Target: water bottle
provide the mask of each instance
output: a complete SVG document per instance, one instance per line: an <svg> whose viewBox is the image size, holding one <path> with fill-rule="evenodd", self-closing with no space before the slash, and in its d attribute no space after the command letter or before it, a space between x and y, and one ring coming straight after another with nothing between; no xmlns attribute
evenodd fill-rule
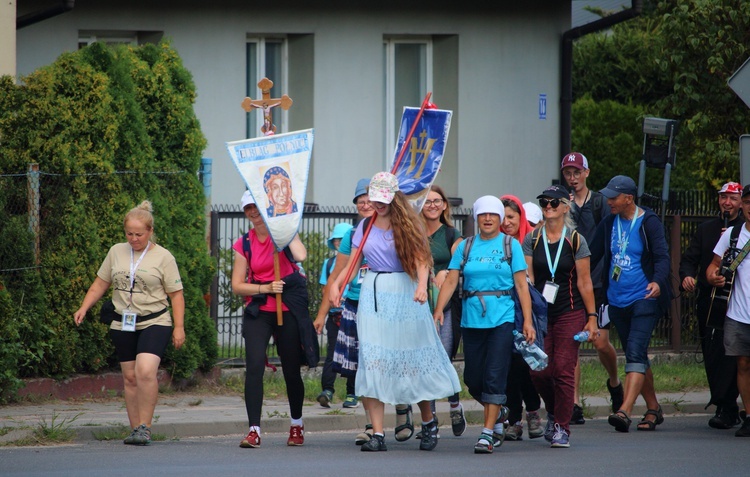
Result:
<svg viewBox="0 0 750 477"><path fill-rule="evenodd" d="M538 347L534 342L530 346L526 341L523 334L519 333L517 330L513 330L514 342L514 346L519 351L531 370L540 371L546 368L548 364L548 357L545 352Z"/></svg>
<svg viewBox="0 0 750 477"><path fill-rule="evenodd" d="M590 334L588 331L581 331L574 335L573 338L575 341L583 343L588 341Z"/></svg>

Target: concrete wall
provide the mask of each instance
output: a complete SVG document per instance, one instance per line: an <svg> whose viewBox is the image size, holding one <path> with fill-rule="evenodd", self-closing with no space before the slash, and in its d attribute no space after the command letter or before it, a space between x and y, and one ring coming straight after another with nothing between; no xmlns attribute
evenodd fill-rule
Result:
<svg viewBox="0 0 750 477"><path fill-rule="evenodd" d="M324 205L349 205L356 180L384 169L394 145L385 145L383 38L392 35L430 35L434 37L435 101L440 107L454 110L448 153L438 182L452 195L462 197L469 207L479 195L512 193L530 201L557 176L559 132L560 35L570 26L570 2L551 0L533 2L534 6L515 6L518 2L492 2L492 7L483 6L485 2L463 2L460 6L436 7L423 13L407 2L371 2L373 7L361 8L348 1L320 2L320 6L310 6L310 2L278 2L267 4L224 0L216 2L119 0L106 1L78 0L73 11L17 32L18 72L23 75L53 61L62 52L76 49L79 30L163 31L183 58L184 64L193 74L198 93L195 109L209 144L203 156L214 158L212 203L237 203L244 187L230 160L223 143L245 138L245 112L239 107L246 91L245 52L247 36L270 34L290 34L290 64L288 92L295 102L289 114L291 129L315 128L315 146L306 200ZM547 120L538 119L539 94L547 94Z"/></svg>

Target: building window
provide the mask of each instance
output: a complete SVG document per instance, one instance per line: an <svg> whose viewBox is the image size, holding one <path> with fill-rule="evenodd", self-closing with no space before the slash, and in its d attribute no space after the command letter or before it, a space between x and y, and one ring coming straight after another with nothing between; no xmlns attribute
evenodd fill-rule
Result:
<svg viewBox="0 0 750 477"><path fill-rule="evenodd" d="M402 113L404 106L419 107L428 91L432 91L433 76L432 71L432 39L423 37L413 38L388 38L384 40L384 69L386 77L384 82L385 112L386 123L385 136L387 156L387 162L391 161L391 154L395 150Z"/></svg>
<svg viewBox="0 0 750 477"><path fill-rule="evenodd" d="M257 85L260 80L265 77L270 79L274 85L270 93L272 98L278 98L286 92L288 81L288 59L287 42L285 38L249 38L246 47L246 96L255 99L259 99L263 96ZM263 122L263 113L261 109L256 109L246 114L246 138L253 138L261 135L260 129ZM288 114L279 107L275 107L271 110L274 124L277 128L276 133L288 131Z"/></svg>

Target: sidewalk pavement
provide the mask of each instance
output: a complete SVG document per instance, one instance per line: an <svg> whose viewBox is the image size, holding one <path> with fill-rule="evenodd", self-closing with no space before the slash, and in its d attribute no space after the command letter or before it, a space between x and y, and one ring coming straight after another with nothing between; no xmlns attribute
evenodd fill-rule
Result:
<svg viewBox="0 0 750 477"><path fill-rule="evenodd" d="M0 406L0 444L21 439L29 435L44 421L47 426L63 423L76 431L78 440L100 439L109 432L129 427L123 398L109 398L58 400L43 404L25 403ZM171 438L229 435L235 435L239 441L249 431L243 396L180 392L172 394L160 394L152 427L153 432ZM345 409L337 399L329 408L323 408L316 402L306 404L303 410L306 433L352 430L352 439L356 431L364 429L366 422L363 408ZM694 392L659 394L658 398L667 416L678 414L708 414L704 408L709 399L708 390ZM261 426L263 433L289 432L290 422L288 402L281 400L266 400L263 405ZM611 413L609 397L584 397L586 419L603 419ZM462 401L468 424L479 424L483 419L483 408L473 400ZM442 428L450 432L449 404L446 399L437 403L438 416ZM395 408L386 404L385 426L390 433L395 425ZM631 417L635 424L646 411L645 402L639 397ZM415 422L419 422L419 411L414 405ZM13 428L2 436L3 428Z"/></svg>

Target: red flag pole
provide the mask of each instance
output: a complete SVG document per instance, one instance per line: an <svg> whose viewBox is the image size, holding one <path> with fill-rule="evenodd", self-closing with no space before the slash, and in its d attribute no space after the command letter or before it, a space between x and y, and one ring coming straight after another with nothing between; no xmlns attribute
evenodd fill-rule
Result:
<svg viewBox="0 0 750 477"><path fill-rule="evenodd" d="M277 325L282 327L283 323L282 297L280 293L276 293L276 298ZM280 280L280 270L279 253L275 249L274 254L274 274L275 280Z"/></svg>
<svg viewBox="0 0 750 477"><path fill-rule="evenodd" d="M407 135L397 158L392 167L391 173L395 175L405 154L419 122L425 110L430 104L429 100L432 93L428 92L425 97L418 112L414 122ZM363 236L361 240L360 245L357 249L354 255L349 261L343 284L347 284L351 278L354 271L355 264L359 262L363 247L367 239L377 216L375 211L367 227L363 232ZM338 298L340 303L345 286L342 286Z"/></svg>

